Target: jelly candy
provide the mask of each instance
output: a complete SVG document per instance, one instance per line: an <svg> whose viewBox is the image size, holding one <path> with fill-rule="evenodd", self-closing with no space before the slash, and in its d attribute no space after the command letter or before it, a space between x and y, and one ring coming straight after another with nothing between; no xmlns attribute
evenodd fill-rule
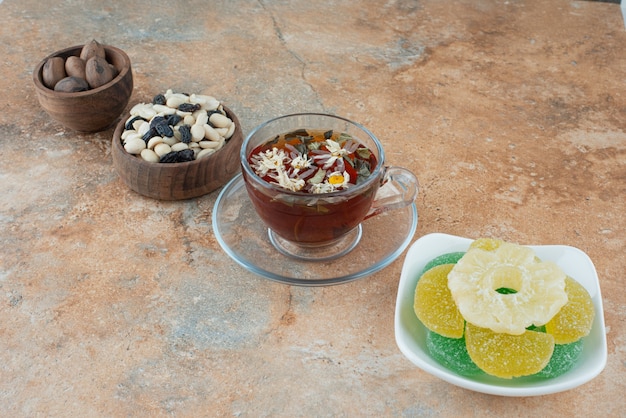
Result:
<svg viewBox="0 0 626 418"><path fill-rule="evenodd" d="M566 344L574 342L589 334L592 327L595 314L594 307L590 295L583 286L568 276L565 280L565 290L568 296L568 302L546 325L546 332L553 335L557 344Z"/></svg>
<svg viewBox="0 0 626 418"><path fill-rule="evenodd" d="M540 372L549 362L554 350L554 339L550 334L529 330L520 335L514 335L503 333L497 333L485 328L480 328L466 322L465 336L467 349L470 357L477 366L488 374L507 379L515 377L531 375Z"/></svg>
<svg viewBox="0 0 626 418"><path fill-rule="evenodd" d="M473 376L485 374L471 359L467 351L465 338L448 338L431 331L427 331L426 340L427 347L432 357L441 364L451 370L463 376Z"/></svg>
<svg viewBox="0 0 626 418"><path fill-rule="evenodd" d="M428 329L446 337L453 338L461 338L463 335L464 321L453 300L447 285L448 274L455 264L443 264L432 268L422 275L417 284L415 293L414 304L414 310L417 317L424 325Z"/></svg>
<svg viewBox="0 0 626 418"><path fill-rule="evenodd" d="M575 365L581 354L583 349L583 340L579 339L578 341L567 344L556 344L551 358L546 367L535 375L539 377L550 378L559 376L570 370Z"/></svg>
<svg viewBox="0 0 626 418"><path fill-rule="evenodd" d="M434 267L443 264L456 264L461 257L466 253L464 252L453 252L451 253L447 253L439 256L429 261L423 269L421 273L422 274Z"/></svg>

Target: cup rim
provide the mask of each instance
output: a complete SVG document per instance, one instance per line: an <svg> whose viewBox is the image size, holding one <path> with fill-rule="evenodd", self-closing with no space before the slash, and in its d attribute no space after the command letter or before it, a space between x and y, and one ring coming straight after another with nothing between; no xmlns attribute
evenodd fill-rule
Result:
<svg viewBox="0 0 626 418"><path fill-rule="evenodd" d="M340 116L325 113L307 112L282 115L271 119L260 124L256 127L245 137L240 150L240 161L245 177L251 178L255 183L260 184L273 191L283 194L300 197L314 197L318 198L325 197L343 196L348 193L354 193L370 187L373 182L377 180L384 169L385 154L382 145L379 140L371 131L361 124ZM283 119L301 116L320 116L343 121L355 126L371 138L376 146L378 153L378 163L373 171L367 179L362 183L346 189L327 193L311 194L288 190L278 185L267 182L260 178L253 170L248 162L246 148L251 138L260 130L271 123Z"/></svg>

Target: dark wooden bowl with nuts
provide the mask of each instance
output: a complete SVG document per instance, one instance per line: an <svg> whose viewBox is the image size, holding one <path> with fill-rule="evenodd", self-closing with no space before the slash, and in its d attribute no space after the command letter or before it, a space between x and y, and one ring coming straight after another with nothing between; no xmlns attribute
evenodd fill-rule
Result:
<svg viewBox="0 0 626 418"><path fill-rule="evenodd" d="M121 179L131 190L148 197L161 200L181 200L194 198L207 194L224 185L240 171L239 154L243 140L243 133L238 119L232 111L210 96L179 94L169 91L164 95L154 96L162 98L156 103L139 103L132 107L129 114L119 122L113 136L111 149L114 165Z"/></svg>
<svg viewBox="0 0 626 418"><path fill-rule="evenodd" d="M98 132L112 127L125 109L130 99L133 89L133 79L130 59L122 49L93 42L87 44L70 47L50 54L37 65L33 73L33 78L37 97L41 106L51 118L68 128L81 132Z"/></svg>

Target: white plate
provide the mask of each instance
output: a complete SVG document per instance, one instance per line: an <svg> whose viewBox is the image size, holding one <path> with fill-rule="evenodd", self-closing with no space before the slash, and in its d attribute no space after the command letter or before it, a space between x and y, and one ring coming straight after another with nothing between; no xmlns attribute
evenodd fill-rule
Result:
<svg viewBox="0 0 626 418"><path fill-rule="evenodd" d="M604 369L607 359L606 337L601 294L596 270L590 258L582 251L573 247L559 245L527 246L533 249L539 258L555 262L568 275L584 286L591 296L595 309L595 317L591 332L584 340L582 353L577 363L572 369L560 376L551 379L531 377L524 377L512 379L502 379L487 375L472 377L461 376L441 365L431 357L426 346L426 329L416 317L413 308L415 288L421 271L427 262L440 255L451 252L466 251L473 240L440 233L434 233L422 237L412 244L407 253L403 267L398 291L395 316L395 334L398 347L407 358L421 369L447 382L473 391L504 396L532 396L543 395L570 390L587 382L595 377Z"/></svg>

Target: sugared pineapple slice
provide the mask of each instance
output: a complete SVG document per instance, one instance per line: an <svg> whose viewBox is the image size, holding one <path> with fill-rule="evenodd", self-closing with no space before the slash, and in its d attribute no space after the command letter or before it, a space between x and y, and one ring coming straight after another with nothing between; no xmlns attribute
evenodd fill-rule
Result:
<svg viewBox="0 0 626 418"><path fill-rule="evenodd" d="M542 370L548 363L553 353L554 347L554 339L550 334L528 330L520 335L514 335L503 333L496 333L488 329L474 326L466 322L465 336L467 349L471 359L479 368L491 375L507 379L535 374Z"/></svg>
<svg viewBox="0 0 626 418"><path fill-rule="evenodd" d="M454 266L454 264L443 264L432 268L422 275L417 284L415 293L414 304L414 309L417 317L428 329L443 336L450 338L461 338L463 335L464 325L464 321L453 300L447 285L447 280L448 274Z"/></svg>
<svg viewBox="0 0 626 418"><path fill-rule="evenodd" d="M587 336L591 330L595 314L593 303L589 294L583 286L571 278L566 276L565 283L565 288L568 298L568 302L561 309L545 326L546 332L554 336L556 344L568 344L576 341L583 337Z"/></svg>

